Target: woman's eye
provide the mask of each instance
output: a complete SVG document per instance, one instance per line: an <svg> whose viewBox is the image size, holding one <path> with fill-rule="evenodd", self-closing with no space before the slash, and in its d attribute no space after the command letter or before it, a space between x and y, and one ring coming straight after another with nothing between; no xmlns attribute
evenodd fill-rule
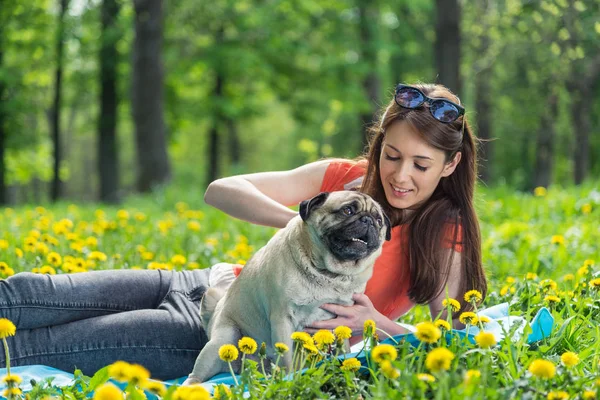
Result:
<svg viewBox="0 0 600 400"><path fill-rule="evenodd" d="M425 171L429 168L421 166L420 165L415 163L416 164L414 164L417 169L421 171Z"/></svg>
<svg viewBox="0 0 600 400"><path fill-rule="evenodd" d="M394 157L390 156L387 154L385 154L385 158L388 160L395 161L401 159L398 157Z"/></svg>
<svg viewBox="0 0 600 400"><path fill-rule="evenodd" d="M343 214L347 216L353 215L354 213L353 209L350 207L344 207L342 210Z"/></svg>

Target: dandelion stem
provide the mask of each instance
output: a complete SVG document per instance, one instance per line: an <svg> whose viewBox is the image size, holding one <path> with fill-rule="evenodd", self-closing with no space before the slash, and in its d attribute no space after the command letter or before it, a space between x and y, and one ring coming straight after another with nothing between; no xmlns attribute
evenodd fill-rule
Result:
<svg viewBox="0 0 600 400"><path fill-rule="evenodd" d="M7 375L10 376L10 359L9 348L7 343L6 338L2 338L5 351L6 367L7 371Z"/></svg>
<svg viewBox="0 0 600 400"><path fill-rule="evenodd" d="M236 374L234 372L230 361L228 361L228 365L233 378L236 386L238 386L238 382L236 376Z"/></svg>

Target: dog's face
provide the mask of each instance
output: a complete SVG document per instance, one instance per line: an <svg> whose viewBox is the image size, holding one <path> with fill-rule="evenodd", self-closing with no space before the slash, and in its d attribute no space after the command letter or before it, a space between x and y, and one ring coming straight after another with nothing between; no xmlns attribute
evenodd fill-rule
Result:
<svg viewBox="0 0 600 400"><path fill-rule="evenodd" d="M346 274L359 273L362 268L372 262L380 253L383 242L390 239L391 230L390 221L378 203L369 196L360 192L350 191L341 191L329 193L322 193L309 200L302 202L300 206L300 215L308 227L314 245L332 256L334 262L327 262L327 268L332 272Z"/></svg>

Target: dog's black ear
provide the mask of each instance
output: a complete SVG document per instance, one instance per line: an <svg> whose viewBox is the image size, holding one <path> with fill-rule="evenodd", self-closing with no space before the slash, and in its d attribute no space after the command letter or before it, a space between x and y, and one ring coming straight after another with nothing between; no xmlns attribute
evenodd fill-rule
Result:
<svg viewBox="0 0 600 400"><path fill-rule="evenodd" d="M311 212L315 209L321 206L325 201L330 194L327 192L321 192L316 196L309 200L302 201L300 204L299 211L302 220L307 221Z"/></svg>
<svg viewBox="0 0 600 400"><path fill-rule="evenodd" d="M391 222L387 215L384 212L383 215L386 227L387 227L385 240L387 241L391 240Z"/></svg>

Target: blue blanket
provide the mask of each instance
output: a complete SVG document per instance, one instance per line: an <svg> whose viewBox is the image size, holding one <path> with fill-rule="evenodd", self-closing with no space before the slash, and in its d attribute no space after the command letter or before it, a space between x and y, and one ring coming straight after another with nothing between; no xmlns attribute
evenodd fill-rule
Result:
<svg viewBox="0 0 600 400"><path fill-rule="evenodd" d="M502 339L512 326L513 330L511 338L514 340L522 335L526 322L523 318L508 315L509 307L507 302L481 311L478 314L488 316L492 321L486 325L486 331L494 333L497 341ZM73 379L73 374L43 365L32 365L11 368L12 373L20 376L24 380L20 386L24 393L31 390L30 380L34 379L39 382L49 377L54 377L53 383L58 386L63 386L71 384ZM547 338L552 332L554 324L554 319L547 308L541 308L530 323L532 331L527 338L528 344ZM204 385L210 389L218 384L234 385L233 377L228 373L222 373L213 378ZM382 342L391 344L405 340L418 347L419 341L411 332L407 334L399 335L387 339ZM474 343L474 337L479 331L476 327L470 327L469 331L461 330L453 330L448 335L457 334L462 338L466 337ZM345 355L346 358L357 357L362 364L366 366L366 352L354 346L351 353ZM168 386L182 383L186 377L176 379L164 382ZM0 377L6 376L6 368L0 368ZM520 328L515 330L514 324L520 324ZM0 384L0 391L5 388L4 384ZM112 382L123 388L122 384ZM147 393L149 398L154 398L151 394Z"/></svg>

